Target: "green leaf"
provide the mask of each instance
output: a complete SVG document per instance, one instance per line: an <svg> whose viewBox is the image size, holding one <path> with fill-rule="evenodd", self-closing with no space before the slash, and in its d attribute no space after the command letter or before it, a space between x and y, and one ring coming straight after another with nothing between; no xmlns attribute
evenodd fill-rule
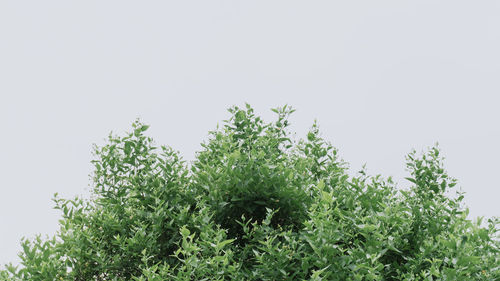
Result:
<svg viewBox="0 0 500 281"><path fill-rule="evenodd" d="M488 230L486 229L480 229L478 233L480 238L484 241L489 241L490 239L488 234Z"/></svg>
<svg viewBox="0 0 500 281"><path fill-rule="evenodd" d="M322 180L318 183L317 187L319 190L323 190L324 186L325 188L325 184L324 180Z"/></svg>
<svg viewBox="0 0 500 281"><path fill-rule="evenodd" d="M185 238L189 236L190 234L189 228L188 230L185 226L183 226L180 231L181 235Z"/></svg>
<svg viewBox="0 0 500 281"><path fill-rule="evenodd" d="M147 130L150 126L148 125L143 125L140 127L140 131L143 132Z"/></svg>
<svg viewBox="0 0 500 281"><path fill-rule="evenodd" d="M408 177L405 177L405 179L415 184L416 184L416 180L412 178Z"/></svg>
<svg viewBox="0 0 500 281"><path fill-rule="evenodd" d="M235 239L227 239L229 240L225 240L221 242L216 245L216 248L220 250L221 249L222 249L227 245L235 241Z"/></svg>

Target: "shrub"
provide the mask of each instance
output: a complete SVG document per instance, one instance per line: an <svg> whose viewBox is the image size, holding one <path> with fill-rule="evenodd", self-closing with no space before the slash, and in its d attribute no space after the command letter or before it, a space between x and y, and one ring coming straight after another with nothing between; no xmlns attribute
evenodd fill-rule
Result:
<svg viewBox="0 0 500 281"><path fill-rule="evenodd" d="M335 154L328 154L332 147L325 148L322 142L318 141L318 130L313 130L309 135L308 143L301 143L298 147L294 147L287 130L288 124L288 117L294 110L286 106L275 111L278 115L278 121L265 124L260 118L255 116L251 107L247 105L246 111L235 106L228 111L233 114L222 130L211 132L211 139L203 146L204 150L200 152L193 166L193 186L196 192L206 199L214 214L214 221L227 229L230 236L242 242L243 232L239 222L242 216L260 222L266 217L266 208L276 210L271 223L273 227L281 226L298 230L301 226L315 193L314 187L323 172L320 168L329 167L328 172L335 173L342 171L341 164L336 162Z"/></svg>
<svg viewBox="0 0 500 281"><path fill-rule="evenodd" d="M396 188L391 178L368 175L363 171L352 177L347 172L347 165L337 157L337 149L320 137L318 126L314 124L304 140L293 140L289 131L289 116L295 111L287 106L273 110L277 115L277 121L265 123L248 104L245 108L233 107L229 109L231 116L223 127L212 132L193 163L187 165L176 152L166 146L156 147L152 139L144 135L149 126L134 121L131 133L122 137L110 135L106 145L94 149L95 155L92 197L88 200L55 198L55 207L63 212L59 230L54 237L43 239L39 236L22 242L21 267L7 265L0 272L0 280L322 280L500 280L498 218L489 219L486 227L482 226L481 218L473 222L467 219L468 210L463 205L463 193L450 194L457 182L446 173L438 148L434 147L420 155L413 151L407 157L408 180L412 186L406 190Z"/></svg>

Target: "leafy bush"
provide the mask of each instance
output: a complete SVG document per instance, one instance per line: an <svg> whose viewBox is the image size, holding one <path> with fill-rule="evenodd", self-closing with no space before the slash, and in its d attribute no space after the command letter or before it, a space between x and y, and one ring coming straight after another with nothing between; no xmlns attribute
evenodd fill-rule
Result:
<svg viewBox="0 0 500 281"><path fill-rule="evenodd" d="M320 137L318 126L314 124L305 139L296 141L290 137L288 117L295 111L287 106L273 110L277 115L277 121L266 123L248 105L244 108L233 107L229 109L231 116L222 127L212 132L193 163L187 165L176 152L167 147L156 147L152 139L144 135L148 127L138 121L134 122L130 133L122 137L110 135L107 145L95 148L93 187L91 200L54 198L56 208L62 211L59 230L54 237L43 239L39 236L22 242L21 267L7 265L0 272L0 280L340 280L500 280L498 218L490 219L484 228L480 219L474 222L467 219L468 210L462 205L464 194L449 195L457 181L447 175L438 148L434 147L420 155L413 151L407 157L408 180L413 186L407 190L396 189L392 179L368 175L363 171L353 177L347 174L347 164L337 158L337 149Z"/></svg>
<svg viewBox="0 0 500 281"><path fill-rule="evenodd" d="M275 123L264 124L262 120L254 115L252 108L247 105L247 110L242 110L236 107L229 110L233 115L222 130L211 132L211 140L202 146L206 149L199 153L193 167L193 188L201 197L206 198L208 204L214 212L214 221L228 230L230 236L241 242L243 236L243 232L239 222L242 217L251 218L256 221L262 221L266 215L266 208L277 210L272 219L272 226L291 227L298 230L306 218L306 214L314 196L314 186L319 180L322 167L328 167L334 173L343 171L336 162L335 155L327 155L329 148L323 148L321 143L311 143L317 140L318 130L312 131L309 136L309 142L296 147L296 151L292 151L293 144L286 130L289 124L287 118L294 110L286 107L274 110L278 115L278 119Z"/></svg>

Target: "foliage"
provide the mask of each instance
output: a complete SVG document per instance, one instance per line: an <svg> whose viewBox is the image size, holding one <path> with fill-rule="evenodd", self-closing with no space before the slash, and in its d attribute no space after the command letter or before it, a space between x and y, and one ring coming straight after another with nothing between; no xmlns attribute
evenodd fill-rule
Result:
<svg viewBox="0 0 500 281"><path fill-rule="evenodd" d="M229 111L231 115L223 127L212 132L193 163L187 165L175 151L165 146L156 147L152 139L144 135L149 126L134 121L131 132L122 137L110 135L106 145L95 148L92 198L88 200L55 198L55 207L63 212L59 230L54 237L43 239L39 236L22 241L21 267L7 265L0 272L0 280L334 280L500 280L498 218L492 218L484 228L481 219L474 222L467 219L468 210L462 205L464 194L449 195L457 181L447 175L438 148L434 147L420 155L414 151L407 156L408 181L413 185L408 189L397 189L391 178L367 175L363 170L355 176L348 175L347 164L337 158L337 150L320 136L318 126L314 124L305 139L296 141L289 136L289 116L295 110L286 106L272 110L277 114L277 121L265 123L248 104L245 108L232 107Z"/></svg>

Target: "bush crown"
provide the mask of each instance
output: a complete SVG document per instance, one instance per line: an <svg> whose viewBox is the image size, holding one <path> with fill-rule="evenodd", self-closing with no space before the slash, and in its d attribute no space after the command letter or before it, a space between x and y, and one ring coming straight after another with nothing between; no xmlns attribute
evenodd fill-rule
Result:
<svg viewBox="0 0 500 281"><path fill-rule="evenodd" d="M498 218L492 218L484 228L480 219L474 222L467 219L468 210L463 206L463 194L448 196L457 182L445 172L439 149L435 147L420 155L413 151L407 157L408 180L413 186L408 190L398 190L390 178L366 175L364 171L355 176L349 176L346 164L338 158L336 149L321 137L317 124L313 125L306 138L297 141L291 138L288 119L294 110L287 106L272 110L278 115L275 122L265 123L248 104L245 108L233 107L229 109L231 115L222 128L212 131L192 164L186 164L176 151L164 146L156 147L152 139L144 134L149 127L138 121L133 123L131 132L122 137L110 135L106 145L95 148L92 200L54 198L55 208L61 210L60 229L54 237L43 239L39 236L22 240L21 267L7 265L0 272L0 280L302 280L500 280Z"/></svg>

